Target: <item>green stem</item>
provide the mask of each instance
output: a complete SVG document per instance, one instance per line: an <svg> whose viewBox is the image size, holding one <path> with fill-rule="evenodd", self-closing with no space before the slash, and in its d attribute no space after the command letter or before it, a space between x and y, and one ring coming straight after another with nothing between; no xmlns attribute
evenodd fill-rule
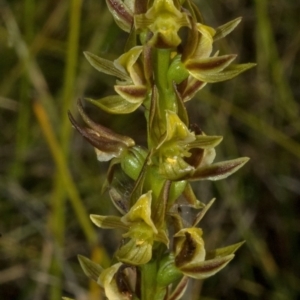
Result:
<svg viewBox="0 0 300 300"><path fill-rule="evenodd" d="M164 298L157 298L156 288L157 284L156 282L157 272L157 268L158 262L154 259L153 258L150 262L145 265L140 266L141 270L141 299L144 300L154 300L152 299L159 300Z"/></svg>
<svg viewBox="0 0 300 300"><path fill-rule="evenodd" d="M165 114L165 110L170 110L177 113L177 105L176 96L171 82L168 81L168 76L167 76L169 68L171 61L171 49L154 49L154 70L155 82L158 89L159 95L159 108L162 116Z"/></svg>

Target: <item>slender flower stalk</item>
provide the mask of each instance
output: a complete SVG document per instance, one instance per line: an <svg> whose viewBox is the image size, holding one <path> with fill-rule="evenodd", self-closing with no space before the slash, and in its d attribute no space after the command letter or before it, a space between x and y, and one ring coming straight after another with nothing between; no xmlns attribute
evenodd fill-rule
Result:
<svg viewBox="0 0 300 300"><path fill-rule="evenodd" d="M202 229L197 226L214 201L205 204L197 200L189 182L201 180L221 180L236 172L249 160L245 157L224 161L214 162L216 154L215 148L222 140L221 136L207 135L198 126L190 124L185 102L191 100L195 94L207 84L228 80L251 68L254 64L232 64L236 58L235 54L221 54L213 49L214 42L228 35L240 23L241 17L214 29L203 23L201 15L192 0L157 0L149 1L127 0L105 0L118 26L129 34L124 53L114 61L110 61L88 52L84 53L90 64L98 70L117 79L114 88L116 94L99 99L85 99L108 113L117 114L127 114L139 109L143 111L147 122L147 147L137 145L132 137L121 135L91 120L84 111L82 102L78 100L78 110L87 126L79 126L70 113L70 120L75 129L94 147L99 161L111 161L104 187L109 193L112 202L121 214L116 216L91 215L91 221L100 228L109 230L116 229L123 230L122 240L119 247L114 254L110 268L104 269L84 256L79 256L79 260L85 274L99 284L108 299L173 300L183 297L189 278L204 279L214 275L226 266L234 257L236 251L243 242L210 251L206 250ZM119 165L122 171L134 184L129 196L122 194L114 180L116 165ZM185 204L199 211L192 223L191 227L186 227L177 202L179 197L185 199Z"/></svg>

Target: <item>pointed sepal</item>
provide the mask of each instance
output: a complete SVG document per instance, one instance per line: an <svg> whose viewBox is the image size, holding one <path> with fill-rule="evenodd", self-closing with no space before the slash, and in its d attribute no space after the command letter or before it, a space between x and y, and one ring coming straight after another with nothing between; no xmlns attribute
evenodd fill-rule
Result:
<svg viewBox="0 0 300 300"><path fill-rule="evenodd" d="M225 55L221 56L213 57L197 59L189 59L185 65L188 70L193 77L200 81L211 82L211 83L226 80L224 76L218 74L222 71L236 58L236 55Z"/></svg>
<svg viewBox="0 0 300 300"><path fill-rule="evenodd" d="M106 0L107 5L109 10L113 16L116 23L121 29L129 33L133 24L133 13L132 9L123 2L125 1L119 0Z"/></svg>
<svg viewBox="0 0 300 300"><path fill-rule="evenodd" d="M210 277L214 275L221 270L234 258L234 254L210 260L207 260L199 262L196 261L192 263L187 264L181 267L180 270L187 276L197 279L204 279Z"/></svg>
<svg viewBox="0 0 300 300"><path fill-rule="evenodd" d="M242 167L249 159L249 158L245 157L221 162L198 168L188 179L189 181L204 180L210 180L214 181L223 179L229 176L234 173Z"/></svg>
<svg viewBox="0 0 300 300"><path fill-rule="evenodd" d="M141 104L145 99L147 95L147 89L145 86L141 85L115 85L114 88L117 93L124 99L130 103L135 104Z"/></svg>
<svg viewBox="0 0 300 300"><path fill-rule="evenodd" d="M97 70L100 72L117 77L118 78L126 81L130 80L130 78L125 71L121 70L116 67L115 66L113 62L100 57L96 55L86 51L84 54L89 63Z"/></svg>
<svg viewBox="0 0 300 300"><path fill-rule="evenodd" d="M177 285L170 296L168 296L167 300L178 300L182 299L183 296L187 288L188 284L188 282L189 278L187 276L183 276L182 278Z"/></svg>
<svg viewBox="0 0 300 300"><path fill-rule="evenodd" d="M78 259L81 266L86 276L93 280L97 282L101 273L103 272L103 268L99 265L95 263L89 259L81 255L78 255Z"/></svg>
<svg viewBox="0 0 300 300"><path fill-rule="evenodd" d="M121 221L120 217L114 216L110 216L94 215L93 213L90 217L93 223L97 226L104 229L124 229L124 230L128 229L128 226Z"/></svg>
<svg viewBox="0 0 300 300"><path fill-rule="evenodd" d="M232 32L238 25L241 21L242 19L243 18L239 17L223 25L218 27L216 30L216 32L213 38L214 38L214 41L216 41L223 38Z"/></svg>
<svg viewBox="0 0 300 300"><path fill-rule="evenodd" d="M221 248L220 248L213 250L207 252L206 259L210 259L208 260L214 259L220 257L224 257L235 253L245 242L246 241L243 241L232 245Z"/></svg>
<svg viewBox="0 0 300 300"><path fill-rule="evenodd" d="M118 95L111 95L113 96L109 96L96 100L86 98L86 100L105 111L109 113L116 114L127 114L133 112L138 109L138 108L142 103L140 102L132 103L125 100L125 99Z"/></svg>

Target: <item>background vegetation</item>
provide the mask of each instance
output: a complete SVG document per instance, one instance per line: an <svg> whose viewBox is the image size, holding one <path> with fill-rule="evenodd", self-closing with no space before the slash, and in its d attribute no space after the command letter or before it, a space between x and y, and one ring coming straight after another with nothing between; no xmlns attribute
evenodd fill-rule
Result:
<svg viewBox="0 0 300 300"><path fill-rule="evenodd" d="M76 255L83 254L104 265L117 245L119 235L97 229L88 220L88 213L100 214L114 212L106 194L100 195L107 165L97 163L93 150L71 127L66 113L69 108L76 116L74 105L77 98L86 96L98 98L111 92L114 79L100 74L89 66L82 53L84 49L112 60L121 54L126 36L113 22L103 0L5 0L0 0L0 231L0 300L59 300L61 293L81 299L101 299L98 288L89 283L79 267ZM206 133L224 135L224 140L217 150L217 160L248 156L252 159L243 169L229 179L215 183L201 182L195 185L198 197L206 203L215 195L218 200L202 222L208 249L244 240L248 241L238 252L233 262L219 274L203 282L192 282L188 299L197 300L233 299L299 299L300 293L300 223L299 219L300 171L300 121L299 117L300 39L299 23L300 2L290 0L197 0L206 21L211 26L220 25L238 16L243 16L243 22L227 39L217 44L222 53L239 53L238 62L258 62L257 67L228 82L207 86L188 106L192 122L197 122ZM130 116L111 117L87 105L88 110L93 119L136 138L140 143L144 141L145 124L141 110Z"/></svg>

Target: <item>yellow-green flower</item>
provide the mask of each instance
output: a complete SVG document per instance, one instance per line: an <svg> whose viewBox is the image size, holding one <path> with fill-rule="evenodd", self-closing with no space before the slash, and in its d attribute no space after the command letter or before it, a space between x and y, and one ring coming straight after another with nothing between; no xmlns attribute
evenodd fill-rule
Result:
<svg viewBox="0 0 300 300"><path fill-rule="evenodd" d="M178 293L183 292L186 287L187 282L187 278L204 279L214 275L221 270L234 258L234 254L241 246L244 242L237 243L223 248L219 248L211 251L206 251L204 241L202 237L203 234L202 229L194 227L181 229L174 236L174 244L175 248L173 253L166 254L161 260L157 276L157 282L163 287L177 281L181 278L183 279L176 288Z"/></svg>
<svg viewBox="0 0 300 300"><path fill-rule="evenodd" d="M241 19L239 18L218 27L216 30L210 27L200 23L194 24L194 25L190 34L190 38L185 48L185 51L182 56L182 67L190 73L183 85L181 89L181 94L184 102L190 100L195 94L198 91L208 83L213 83L228 80L253 67L256 64L250 63L233 65L231 64L238 55L232 54L219 56L218 53L212 54L214 41L224 37L232 31L239 23Z"/></svg>
<svg viewBox="0 0 300 300"><path fill-rule="evenodd" d="M158 166L160 174L167 179L172 180L187 180L191 181L208 179L209 180L219 180L225 178L235 172L247 162L249 158L241 158L212 164L215 157L215 152L214 147L221 143L222 137L218 136L207 136L203 134L195 134L195 132L191 132L175 113L170 111L166 111L166 132L162 137L157 147L159 158Z"/></svg>
<svg viewBox="0 0 300 300"><path fill-rule="evenodd" d="M165 231L157 229L151 217L151 212L152 192L150 191L147 193L142 195L131 208L123 217L109 216L91 215L91 220L98 226L102 228L111 229L116 228L123 229L127 231L123 236L125 238L130 240L118 249L115 255L119 261L132 265L140 265L145 264L152 258L152 248L154 241L158 241L168 245L168 239Z"/></svg>
<svg viewBox="0 0 300 300"><path fill-rule="evenodd" d="M197 279L205 279L215 274L225 267L234 257L234 253L244 242L240 243L208 252L206 252L204 245L204 241L202 237L203 233L201 229L193 227L183 229L176 233L174 237L176 238L175 255L175 266L185 275Z"/></svg>
<svg viewBox="0 0 300 300"><path fill-rule="evenodd" d="M180 7L176 7L173 0L154 0L154 2L150 9L144 14L134 16L134 20L135 26L137 30L142 29L149 29L153 35L148 42L151 45L158 48L173 48L178 46L181 42L178 32L180 28L186 26L190 26L189 20L187 14L183 12L181 12Z"/></svg>
<svg viewBox="0 0 300 300"><path fill-rule="evenodd" d="M126 114L135 111L146 99L148 97L149 91L145 77L143 67L139 61L144 50L144 46L135 46L112 62L85 51L85 55L90 64L99 71L107 74L115 76L120 79L114 87L114 88L118 95L107 96L98 100L86 99L107 112L117 114Z"/></svg>
<svg viewBox="0 0 300 300"><path fill-rule="evenodd" d="M87 258L81 255L78 255L79 262L84 272L89 278L97 283L101 288L109 300L131 300L134 293L132 290L131 284L133 280L131 280L130 275L134 276L135 270L131 267L123 264L119 262L113 265L108 268L104 269L101 266Z"/></svg>
<svg viewBox="0 0 300 300"><path fill-rule="evenodd" d="M122 285L123 291L118 284L121 281L116 278L118 274L123 265L122 263L117 263L106 269L102 272L98 280L98 283L103 287L105 294L106 297L110 300L131 300L132 298L132 293L129 288L127 284L125 290L124 288L124 280L122 281Z"/></svg>

